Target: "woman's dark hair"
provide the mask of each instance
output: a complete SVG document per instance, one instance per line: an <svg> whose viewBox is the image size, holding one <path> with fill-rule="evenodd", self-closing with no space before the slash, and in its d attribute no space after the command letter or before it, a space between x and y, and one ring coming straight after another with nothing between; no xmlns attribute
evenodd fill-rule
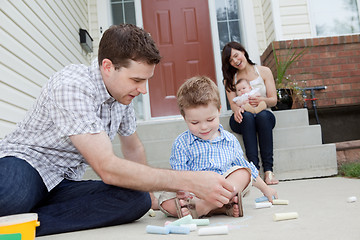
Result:
<svg viewBox="0 0 360 240"><path fill-rule="evenodd" d="M234 78L234 76L237 71L237 69L232 66L229 61L231 56L231 50L234 49L238 50L244 53L244 55L247 60L249 64L254 65L256 64L250 60L248 52L245 49L240 43L236 42L228 42L224 47L222 51L222 71L224 80L224 83L226 91L235 91Z"/></svg>
<svg viewBox="0 0 360 240"><path fill-rule="evenodd" d="M130 24L123 24L119 25L114 25L104 32L99 45L98 57L99 67L102 63L102 60L106 58L107 59L111 60L116 70L117 68L124 67L128 67L130 60L139 61L143 61L149 64L158 64L161 58L161 57L153 39L151 37L149 33L142 29L134 25Z"/></svg>

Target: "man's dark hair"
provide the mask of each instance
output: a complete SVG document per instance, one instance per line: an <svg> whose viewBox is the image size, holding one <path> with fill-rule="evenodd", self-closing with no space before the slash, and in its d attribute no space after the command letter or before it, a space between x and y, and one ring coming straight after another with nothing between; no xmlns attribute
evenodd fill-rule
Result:
<svg viewBox="0 0 360 240"><path fill-rule="evenodd" d="M130 60L138 61L142 61L151 64L159 64L161 57L153 39L151 37L149 33L142 29L134 25L130 24L123 24L119 25L114 25L105 31L101 39L99 46L98 55L98 61L100 66L103 59L108 59L112 62L115 67L115 69L119 69L121 67L128 67Z"/></svg>

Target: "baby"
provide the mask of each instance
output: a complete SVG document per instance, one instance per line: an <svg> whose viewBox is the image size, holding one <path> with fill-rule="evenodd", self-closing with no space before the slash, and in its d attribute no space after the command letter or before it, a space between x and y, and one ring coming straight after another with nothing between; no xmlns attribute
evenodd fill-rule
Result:
<svg viewBox="0 0 360 240"><path fill-rule="evenodd" d="M253 106L249 104L249 99L248 101L249 96L260 97L260 93L259 93L258 89L252 89L249 82L245 79L239 79L236 83L235 85L237 97L236 97L232 100L240 107L246 111L256 114L266 109L267 107L266 103L263 101L259 102L258 106L254 107Z"/></svg>

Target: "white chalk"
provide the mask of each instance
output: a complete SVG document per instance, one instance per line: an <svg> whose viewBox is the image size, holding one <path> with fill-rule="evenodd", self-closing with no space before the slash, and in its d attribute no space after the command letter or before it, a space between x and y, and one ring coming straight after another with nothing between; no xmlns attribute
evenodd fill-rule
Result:
<svg viewBox="0 0 360 240"><path fill-rule="evenodd" d="M152 209L151 208L148 212L149 216L151 217L155 217L156 215L155 211Z"/></svg>
<svg viewBox="0 0 360 240"><path fill-rule="evenodd" d="M180 226L182 224L189 224L194 223L191 221L193 221L192 217L189 213L189 215L183 217L169 224L169 225L173 225Z"/></svg>
<svg viewBox="0 0 360 240"><path fill-rule="evenodd" d="M166 235L170 233L170 230L166 227L155 226L151 225L147 225L146 227L146 231L147 233L156 234L162 234Z"/></svg>
<svg viewBox="0 0 360 240"><path fill-rule="evenodd" d="M275 213L273 217L274 221L278 221L285 220L295 219L298 218L298 213L296 212L290 212L286 213Z"/></svg>
<svg viewBox="0 0 360 240"><path fill-rule="evenodd" d="M197 229L197 225L195 224L182 224L179 226L183 227L187 227L191 230L189 231L196 231Z"/></svg>
<svg viewBox="0 0 360 240"><path fill-rule="evenodd" d="M356 202L357 200L356 196L352 196L348 198L347 201L349 203Z"/></svg>
<svg viewBox="0 0 360 240"><path fill-rule="evenodd" d="M288 205L289 204L289 200L274 199L272 204L275 205Z"/></svg>
<svg viewBox="0 0 360 240"><path fill-rule="evenodd" d="M223 226L210 227L200 228L198 231L198 235L202 236L207 235L219 235L228 234L229 230L227 225Z"/></svg>
<svg viewBox="0 0 360 240"><path fill-rule="evenodd" d="M164 228L168 228L170 233L173 234L188 234L190 233L190 229L189 227L185 227L172 225L168 225Z"/></svg>
<svg viewBox="0 0 360 240"><path fill-rule="evenodd" d="M272 203L270 202L257 202L259 203L255 203L255 207L256 209L263 208L271 207L272 205Z"/></svg>

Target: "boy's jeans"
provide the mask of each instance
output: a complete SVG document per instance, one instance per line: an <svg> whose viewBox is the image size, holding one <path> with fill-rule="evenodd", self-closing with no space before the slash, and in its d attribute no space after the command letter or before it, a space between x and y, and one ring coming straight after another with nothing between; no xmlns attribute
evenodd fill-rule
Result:
<svg viewBox="0 0 360 240"><path fill-rule="evenodd" d="M237 133L242 134L244 143L245 150L248 161L253 162L256 167L260 169L258 153L258 138L259 142L260 153L262 161L264 172L269 171L273 171L273 133L272 131L276 123L275 117L273 113L267 110L263 110L257 114L255 114L248 112L243 112L243 119L240 124L234 120L234 113L230 119L230 127L233 131Z"/></svg>
<svg viewBox="0 0 360 240"><path fill-rule="evenodd" d="M121 224L131 222L140 218L151 208L151 200L148 193L126 189L105 184L101 181L71 181L65 179L52 190L48 192L40 176L36 170L24 160L14 157L5 157L0 159L0 216L31 212L38 213L40 225L36 230L37 236L80 230Z"/></svg>

